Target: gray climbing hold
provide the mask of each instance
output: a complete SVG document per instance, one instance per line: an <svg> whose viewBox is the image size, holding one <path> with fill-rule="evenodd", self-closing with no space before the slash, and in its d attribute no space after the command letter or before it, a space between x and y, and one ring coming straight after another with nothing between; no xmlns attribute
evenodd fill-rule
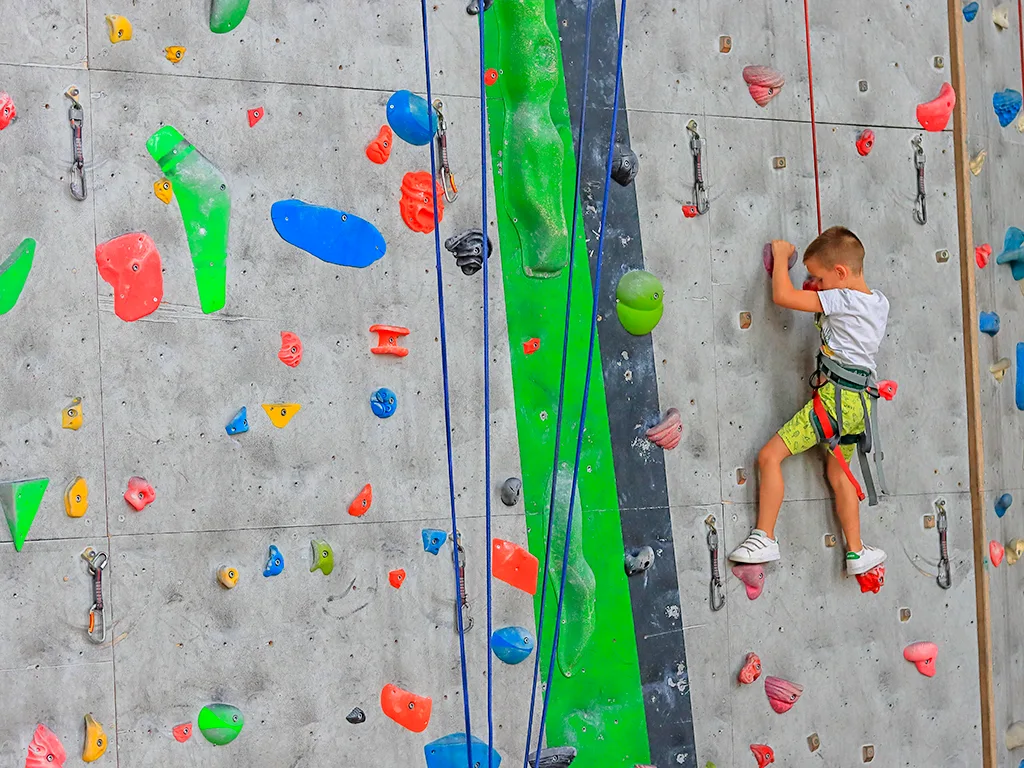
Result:
<svg viewBox="0 0 1024 768"><path fill-rule="evenodd" d="M636 154L626 145L620 142L616 142L611 173L612 178L620 185L624 187L629 185L633 181L637 174L639 169L639 163Z"/></svg>
<svg viewBox="0 0 1024 768"><path fill-rule="evenodd" d="M502 485L500 493L501 500L504 505L511 507L516 505L519 501L522 485L521 479L514 477L509 477Z"/></svg>
<svg viewBox="0 0 1024 768"><path fill-rule="evenodd" d="M480 13L479 0L470 0L466 10L469 15L476 15ZM491 6L494 0L484 0L484 11L488 10Z"/></svg>
<svg viewBox="0 0 1024 768"><path fill-rule="evenodd" d="M347 721L352 724L360 724L364 722L366 718L365 713L358 707L354 707L346 717Z"/></svg>
<svg viewBox="0 0 1024 768"><path fill-rule="evenodd" d="M635 575L646 571L653 563L655 555L654 550L649 546L645 546L639 548L627 550L625 554L625 568L627 575Z"/></svg>
<svg viewBox="0 0 1024 768"><path fill-rule="evenodd" d="M529 765L533 768L565 768L570 765L577 755L577 751L576 747L566 746L564 747L558 747L542 749L539 756L539 762L535 762L536 756L535 752L531 751L529 759Z"/></svg>
<svg viewBox="0 0 1024 768"><path fill-rule="evenodd" d="M468 229L445 240L445 248L455 256L457 265L461 268L465 275L473 275L481 269L483 264L483 234L481 229ZM487 247L488 258L493 251L493 246L488 236Z"/></svg>

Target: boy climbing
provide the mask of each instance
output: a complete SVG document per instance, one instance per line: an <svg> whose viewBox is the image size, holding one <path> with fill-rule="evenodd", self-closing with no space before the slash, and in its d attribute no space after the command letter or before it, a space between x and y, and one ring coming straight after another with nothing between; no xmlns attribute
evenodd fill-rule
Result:
<svg viewBox="0 0 1024 768"><path fill-rule="evenodd" d="M820 234L806 249L802 260L814 283L808 290L795 289L786 267L797 250L787 241L775 240L771 245L775 265L783 265L772 270L772 294L774 303L785 308L814 313L821 337L818 369L812 380L816 396L776 433L759 452L758 465L760 480L757 524L752 532L728 557L738 563L763 563L780 560L780 549L774 533L784 495L782 461L835 436L871 435L870 405L864 391L874 385L875 357L886 331L889 303L883 294L868 287L863 273L864 247L855 234L844 227L833 227ZM836 511L847 543L846 568L849 575L863 574L885 562L885 552L863 544L860 533L859 502L863 495L848 466L855 445L833 439L832 446L841 449L843 463L832 453L827 453L827 476L834 493ZM835 380L840 380L841 411L837 419Z"/></svg>

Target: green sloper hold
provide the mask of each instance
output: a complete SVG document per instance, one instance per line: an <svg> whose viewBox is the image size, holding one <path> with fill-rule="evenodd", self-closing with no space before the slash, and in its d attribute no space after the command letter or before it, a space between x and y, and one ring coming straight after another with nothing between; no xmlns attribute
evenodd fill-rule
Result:
<svg viewBox="0 0 1024 768"><path fill-rule="evenodd" d="M0 315L6 314L13 308L21 294L32 266L35 252L36 240L27 237L0 266Z"/></svg>
<svg viewBox="0 0 1024 768"><path fill-rule="evenodd" d="M9 526L16 551L21 551L30 528L35 518L49 482L48 478L33 479L0 483L0 503Z"/></svg>
<svg viewBox="0 0 1024 768"><path fill-rule="evenodd" d="M638 270L626 273L619 281L616 291L618 317L623 327L631 334L641 336L651 332L661 320L664 310L663 303L664 289L659 279L649 272Z"/></svg>
<svg viewBox="0 0 1024 768"><path fill-rule="evenodd" d="M216 745L225 745L233 741L240 733L244 724L244 717L240 709L231 705L219 703L214 703L203 707L198 715L198 727L206 739Z"/></svg>
<svg viewBox="0 0 1024 768"><path fill-rule="evenodd" d="M212 32L219 34L230 32L239 25L245 16L249 5L249 0L212 0L210 18L210 28Z"/></svg>
<svg viewBox="0 0 1024 768"><path fill-rule="evenodd" d="M147 140L147 151L160 167L164 175L172 181L173 193L178 202L190 250L202 311L208 314L224 308L226 297L228 235L231 203L226 181L222 173L172 126L163 126Z"/></svg>

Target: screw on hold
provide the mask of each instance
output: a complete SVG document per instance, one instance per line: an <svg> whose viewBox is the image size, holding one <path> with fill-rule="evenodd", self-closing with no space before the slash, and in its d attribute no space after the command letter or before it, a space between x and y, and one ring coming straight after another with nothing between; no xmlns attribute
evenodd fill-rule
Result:
<svg viewBox="0 0 1024 768"><path fill-rule="evenodd" d="M819 737L817 733L812 733L807 739L808 747L811 752L815 752L820 746L820 741Z"/></svg>
<svg viewBox="0 0 1024 768"><path fill-rule="evenodd" d="M935 252L935 258L937 263L945 263L949 261L950 255L948 250L943 249Z"/></svg>
<svg viewBox="0 0 1024 768"><path fill-rule="evenodd" d="M346 717L347 721L352 724L360 724L365 722L366 716L363 710L358 707L354 707Z"/></svg>
<svg viewBox="0 0 1024 768"><path fill-rule="evenodd" d="M694 185L693 189L694 207L698 215L706 213L710 205L709 198L705 186L702 155L703 141L697 130L697 122L691 119L686 126L690 136L690 149L693 157L694 175Z"/></svg>
<svg viewBox="0 0 1024 768"><path fill-rule="evenodd" d="M655 554L653 548L647 545L646 546L626 550L624 560L626 573L630 576L642 573L648 569L653 563Z"/></svg>
<svg viewBox="0 0 1024 768"><path fill-rule="evenodd" d="M923 515L923 527L926 529L930 529L934 528L936 523L935 519L935 515L931 514Z"/></svg>
<svg viewBox="0 0 1024 768"><path fill-rule="evenodd" d="M786 168L786 158L781 156L772 158L772 167L777 170Z"/></svg>
<svg viewBox="0 0 1024 768"><path fill-rule="evenodd" d="M939 55L935 55L933 59L933 66L937 69L944 69L944 57Z"/></svg>
<svg viewBox="0 0 1024 768"><path fill-rule="evenodd" d="M731 36L727 35L723 35L719 37L719 49L721 53L726 54L730 52L732 47L732 40Z"/></svg>
<svg viewBox="0 0 1024 768"><path fill-rule="evenodd" d="M827 533L824 537L824 543L827 548L834 548L837 543L837 538L835 534Z"/></svg>
<svg viewBox="0 0 1024 768"><path fill-rule="evenodd" d="M736 468L736 484L739 486L745 485L747 478L746 469L742 467Z"/></svg>
<svg viewBox="0 0 1024 768"><path fill-rule="evenodd" d="M911 609L907 608L900 608L899 613L899 617L901 622L906 622L910 620L911 616Z"/></svg>
<svg viewBox="0 0 1024 768"><path fill-rule="evenodd" d="M862 93L868 92L868 82L862 79L858 81L858 90Z"/></svg>
<svg viewBox="0 0 1024 768"><path fill-rule="evenodd" d="M628 145L617 141L615 145L611 175L618 185L625 187L629 185L637 175L639 168L638 158Z"/></svg>
<svg viewBox="0 0 1024 768"><path fill-rule="evenodd" d="M752 317L750 312L743 311L739 313L739 327L744 330L749 329L751 325L752 321Z"/></svg>
<svg viewBox="0 0 1024 768"><path fill-rule="evenodd" d="M873 745L864 745L862 748L862 759L864 763L869 763L874 759L875 753L875 749Z"/></svg>
<svg viewBox="0 0 1024 768"><path fill-rule="evenodd" d="M725 597L720 574L718 560L719 537L715 524L715 519L714 515L709 515L704 522L708 529L707 536L707 545L709 550L711 565L711 575L709 583L709 600L712 611L719 611L724 605Z"/></svg>
<svg viewBox="0 0 1024 768"><path fill-rule="evenodd" d="M943 589L949 589L951 585L951 577L947 543L947 514L944 500L940 499L935 502L937 513L937 528L939 536L940 556L938 564L938 574L936 578L937 584Z"/></svg>
<svg viewBox="0 0 1024 768"><path fill-rule="evenodd" d="M442 112L443 104L439 99L432 103L437 116L437 128L436 135L437 149L440 160L440 179L445 200L449 203L455 202L458 196L458 189L453 175L450 168L447 144L447 125Z"/></svg>
<svg viewBox="0 0 1024 768"><path fill-rule="evenodd" d="M470 0L466 10L469 15L476 15L480 13L480 7L479 0ZM491 6L494 0L484 0L484 11L488 10Z"/></svg>
<svg viewBox="0 0 1024 768"><path fill-rule="evenodd" d="M915 221L924 226L927 222L925 183L925 168L926 158L922 144L922 136L918 135L911 139L911 143L914 148L914 163L917 181L917 193L914 210Z"/></svg>
<svg viewBox="0 0 1024 768"><path fill-rule="evenodd" d="M504 481L501 487L500 493L500 497L503 504L510 507L515 506L519 500L522 487L522 482L519 478L511 477Z"/></svg>

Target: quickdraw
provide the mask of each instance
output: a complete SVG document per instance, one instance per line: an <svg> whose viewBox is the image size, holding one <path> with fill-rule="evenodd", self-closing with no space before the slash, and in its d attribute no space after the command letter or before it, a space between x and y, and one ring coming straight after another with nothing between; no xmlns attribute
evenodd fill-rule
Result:
<svg viewBox="0 0 1024 768"><path fill-rule="evenodd" d="M108 561L107 555L88 546L82 554L82 558L88 563L89 572L93 580L92 590L93 594L93 603L89 611L88 636L91 641L96 644L102 644L106 639L107 629L106 616L104 608L102 585L102 575Z"/></svg>
<svg viewBox="0 0 1024 768"><path fill-rule="evenodd" d="M465 566L465 551L461 543L461 533L456 531L452 537L454 545L452 553L453 563L457 562L454 553L458 552L458 602L455 607L455 621L454 625L457 633L459 628L458 616L461 604L463 622L463 632L467 632L473 627L473 620L469 613L470 609L466 587Z"/></svg>
<svg viewBox="0 0 1024 768"><path fill-rule="evenodd" d="M440 158L440 176L445 200L449 203L454 203L458 196L458 190L454 176L451 171L449 163L447 144L447 126L442 111L443 103L439 100L435 100L433 105L436 113L438 125L436 136L438 154Z"/></svg>
<svg viewBox="0 0 1024 768"><path fill-rule="evenodd" d="M690 149L693 157L694 175L693 197L694 205L683 206L684 215L691 217L706 213L711 205L705 186L702 155L703 141L697 130L697 122L691 119L686 126L690 136Z"/></svg>
<svg viewBox="0 0 1024 768"><path fill-rule="evenodd" d="M719 537L715 524L715 518L712 514L706 518L705 523L708 528L707 541L711 563L711 575L709 586L710 608L714 611L718 611L724 606L725 598L719 569L718 558Z"/></svg>
<svg viewBox="0 0 1024 768"><path fill-rule="evenodd" d="M951 576L947 544L947 516L944 499L935 502L937 513L936 525L939 537L940 558L939 558L936 581L939 587L948 590L951 586Z"/></svg>
<svg viewBox="0 0 1024 768"><path fill-rule="evenodd" d="M917 196L915 202L914 217L918 224L924 225L927 223L926 197L925 186L925 169L926 157L922 145L922 136L918 135L911 140L915 152L914 157L914 162L917 179Z"/></svg>
<svg viewBox="0 0 1024 768"><path fill-rule="evenodd" d="M77 86L70 86L64 94L73 102L68 111L68 117L72 132L72 148L73 160L70 169L70 191L73 198L79 201L85 201L87 194L84 167L84 159L82 135L84 118L84 111L79 100L80 92Z"/></svg>

